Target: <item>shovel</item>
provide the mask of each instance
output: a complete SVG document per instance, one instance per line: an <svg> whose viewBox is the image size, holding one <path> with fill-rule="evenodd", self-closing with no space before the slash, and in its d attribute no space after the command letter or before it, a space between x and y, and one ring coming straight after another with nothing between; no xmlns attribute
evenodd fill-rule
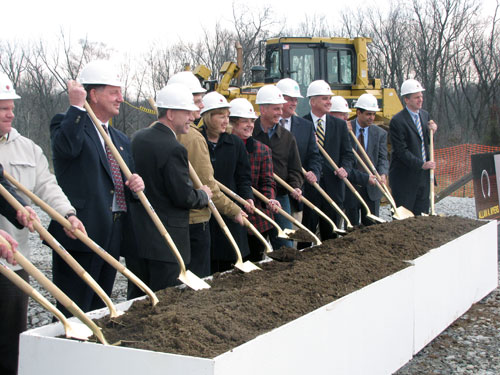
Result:
<svg viewBox="0 0 500 375"><path fill-rule="evenodd" d="M142 190L135 194L137 194L142 204L158 230L163 237L176 259L180 268L180 273L178 279L186 285L194 290L197 290L210 288L210 285L188 270L186 270L185 264L174 242L156 213ZM120 167L120 168L128 180L132 174L118 151L109 137L101 126L99 126L100 122L95 115L92 109L86 100L84 106L92 120L95 127L104 140Z"/></svg>
<svg viewBox="0 0 500 375"><path fill-rule="evenodd" d="M101 329L89 318L85 314L67 295L54 284L39 270L17 250L14 254L14 258L19 265L31 276L36 280L47 290L69 311L87 326L100 342L105 345L109 345L108 344L102 333ZM72 332L78 336L83 336L84 331L75 327L77 333ZM10 247L10 243L2 236L0 236L0 241Z"/></svg>
<svg viewBox="0 0 500 375"><path fill-rule="evenodd" d="M368 174L374 174L377 179L377 185L386 198L392 206L393 216L395 219L400 220L412 217L414 217L413 213L409 210L403 206L397 207L394 199L388 188L385 184L379 182L381 178L373 163L366 152L363 146L362 146L352 130L350 130L350 135L354 140L362 154L364 158L368 164L368 167L356 153L353 147L353 152L360 163Z"/></svg>
<svg viewBox="0 0 500 375"><path fill-rule="evenodd" d="M40 235L61 258L72 268L74 272L84 280L104 302L110 311L110 317L114 318L122 314L117 311L109 297L100 286L76 260L66 250L39 222L33 220L33 225L35 229ZM26 209L0 184L0 193L16 211L20 210L28 217L30 216Z"/></svg>
<svg viewBox="0 0 500 375"><path fill-rule="evenodd" d="M337 228L334 222L322 211L305 197L301 196L299 200L305 204L319 215L325 220L329 223L335 233L343 235L347 233L346 231L341 229ZM275 173L273 173L274 179L281 185L290 192L294 192L294 189L285 181L281 178Z"/></svg>
<svg viewBox="0 0 500 375"><path fill-rule="evenodd" d="M316 245L321 245L321 242L317 236L301 223L297 220L291 215L281 208L278 208L278 213L285 217L286 219L290 221L296 226L301 229L305 231L313 238L313 243L314 241ZM261 193L259 191L252 187L253 194L258 198L268 204L270 200ZM289 237L294 231L289 232L288 233L286 228L285 230L285 234L286 232ZM309 241L303 241L306 242L311 242Z"/></svg>
<svg viewBox="0 0 500 375"><path fill-rule="evenodd" d="M73 234L86 245L113 267L134 283L150 297L152 305L154 306L158 303L158 299L152 290L134 274L128 269L85 234L78 229ZM4 170L4 175L8 181L14 185L19 190L23 193L37 205L45 211L51 218L55 220L65 228L71 230L71 223L36 195L16 180Z"/></svg>
<svg viewBox="0 0 500 375"><path fill-rule="evenodd" d="M430 169L430 215L432 216L436 216L435 207L435 199L434 182L434 178L435 174L434 169ZM434 161L434 144L433 137L434 133L431 129L430 132L430 143L429 147L430 157L430 161Z"/></svg>
<svg viewBox="0 0 500 375"><path fill-rule="evenodd" d="M366 217L376 223L384 223L384 220L372 214L369 208L366 203L354 187L347 178L342 180L346 185L352 192L360 202L363 206L367 213ZM319 149L322 154L334 169L336 172L339 168L333 160L319 143L317 143Z"/></svg>
<svg viewBox="0 0 500 375"><path fill-rule="evenodd" d="M52 304L41 294L15 272L10 269L4 261L0 259L0 272L20 289L29 296L39 303L43 307L55 316L63 325L66 338L71 338L83 341L86 341L92 335L92 331L85 325L78 323L70 323L63 313ZM4 241L0 240L0 241L5 243Z"/></svg>
<svg viewBox="0 0 500 375"><path fill-rule="evenodd" d="M254 209L254 213L260 216L269 222L277 229L279 238L288 239L293 240L293 233L296 231L286 228L288 229L283 230L272 218L267 215L261 210L256 207ZM218 181L216 181L219 187L224 193L232 198L241 204L245 205L247 202L242 198L234 192Z"/></svg>
<svg viewBox="0 0 500 375"><path fill-rule="evenodd" d="M235 252L237 260L234 267L246 273L256 270L260 270L261 269L249 261L243 262L240 250L229 229L214 204L210 198L209 203L209 207L217 222L221 228L227 238L231 244ZM195 188L200 188L202 184L196 172L189 162L189 173L192 180Z"/></svg>
<svg viewBox="0 0 500 375"><path fill-rule="evenodd" d="M335 202L317 182L316 182L312 184L317 190L334 209L341 217L345 220L347 228L348 231L352 231L354 228L351 223L347 216L344 212ZM304 168L302 168L302 172L305 176L307 172Z"/></svg>
<svg viewBox="0 0 500 375"><path fill-rule="evenodd" d="M272 247L269 243L262 235L257 229L247 218L243 218L245 224L250 231L263 243L266 249L266 253L268 254L274 251Z"/></svg>
<svg viewBox="0 0 500 375"><path fill-rule="evenodd" d="M403 206L397 207L393 198L388 192L388 191L383 188L383 184L380 183L377 176L376 185L387 199L391 205L394 219L399 220L408 219L406 218L414 217L413 213L404 207ZM363 167L368 174L372 174L372 173L366 164L359 155L354 149L352 149L353 153L362 167Z"/></svg>

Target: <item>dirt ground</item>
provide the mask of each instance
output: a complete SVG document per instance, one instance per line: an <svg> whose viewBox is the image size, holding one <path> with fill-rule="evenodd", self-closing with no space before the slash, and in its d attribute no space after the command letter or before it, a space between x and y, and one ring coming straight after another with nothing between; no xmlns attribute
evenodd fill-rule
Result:
<svg viewBox="0 0 500 375"><path fill-rule="evenodd" d="M148 300L138 301L122 316L110 322L106 317L97 323L103 327L105 336L110 343L121 341L122 346L201 357L212 358L279 326L406 267L404 260L411 260L449 241L482 225L482 222L456 217L419 217L357 229L345 236L299 252L292 249L284 249L274 252L273 257L280 260L260 264L262 270L245 274L238 271L224 274L215 274L210 289L198 291L187 289L169 288L157 293L160 303L153 309Z"/></svg>

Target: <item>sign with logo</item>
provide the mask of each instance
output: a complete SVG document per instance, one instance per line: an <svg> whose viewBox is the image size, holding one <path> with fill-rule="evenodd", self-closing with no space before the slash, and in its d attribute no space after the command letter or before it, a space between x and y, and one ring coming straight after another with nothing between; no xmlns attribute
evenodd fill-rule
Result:
<svg viewBox="0 0 500 375"><path fill-rule="evenodd" d="M500 219L500 209L499 205L500 187L500 153L487 153L483 154L476 154L471 156L471 162L473 178L476 212L478 219Z"/></svg>

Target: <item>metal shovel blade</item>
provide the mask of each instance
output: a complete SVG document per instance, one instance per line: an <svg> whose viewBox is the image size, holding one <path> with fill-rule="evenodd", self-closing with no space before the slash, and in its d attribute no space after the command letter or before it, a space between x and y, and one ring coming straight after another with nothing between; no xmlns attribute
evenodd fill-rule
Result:
<svg viewBox="0 0 500 375"><path fill-rule="evenodd" d="M243 262L239 261L233 266L241 271L247 273L257 270L261 270L261 268L260 268L251 262L249 261L247 261Z"/></svg>
<svg viewBox="0 0 500 375"><path fill-rule="evenodd" d="M189 287L194 290L209 289L210 285L190 271L186 270L185 272L181 272L178 278L178 279Z"/></svg>
<svg viewBox="0 0 500 375"><path fill-rule="evenodd" d="M83 341L87 341L89 337L93 335L92 330L87 326L81 323L75 322L71 322L67 321L63 322L65 333L66 338L71 338Z"/></svg>
<svg viewBox="0 0 500 375"><path fill-rule="evenodd" d="M409 210L402 206L395 208L395 211L393 207L393 218L397 220L403 220L409 218L414 217L414 214Z"/></svg>
<svg viewBox="0 0 500 375"><path fill-rule="evenodd" d="M366 217L376 223L385 223L386 221L381 218L376 216L372 214L368 214L367 216L366 214Z"/></svg>

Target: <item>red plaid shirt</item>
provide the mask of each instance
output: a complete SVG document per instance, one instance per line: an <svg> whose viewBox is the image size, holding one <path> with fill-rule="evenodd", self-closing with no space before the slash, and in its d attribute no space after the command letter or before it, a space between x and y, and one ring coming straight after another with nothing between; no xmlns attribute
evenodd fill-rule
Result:
<svg viewBox="0 0 500 375"><path fill-rule="evenodd" d="M246 148L248 153L251 171L252 186L268 198L271 199L275 199L276 193L276 183L273 177L273 172L272 153L269 147L258 141L251 136L246 142ZM258 215L254 214L249 216L250 222L262 233L268 230L272 229L273 225ZM255 206L261 210L270 217L274 219L272 212L267 208L266 204L259 199L255 198Z"/></svg>

